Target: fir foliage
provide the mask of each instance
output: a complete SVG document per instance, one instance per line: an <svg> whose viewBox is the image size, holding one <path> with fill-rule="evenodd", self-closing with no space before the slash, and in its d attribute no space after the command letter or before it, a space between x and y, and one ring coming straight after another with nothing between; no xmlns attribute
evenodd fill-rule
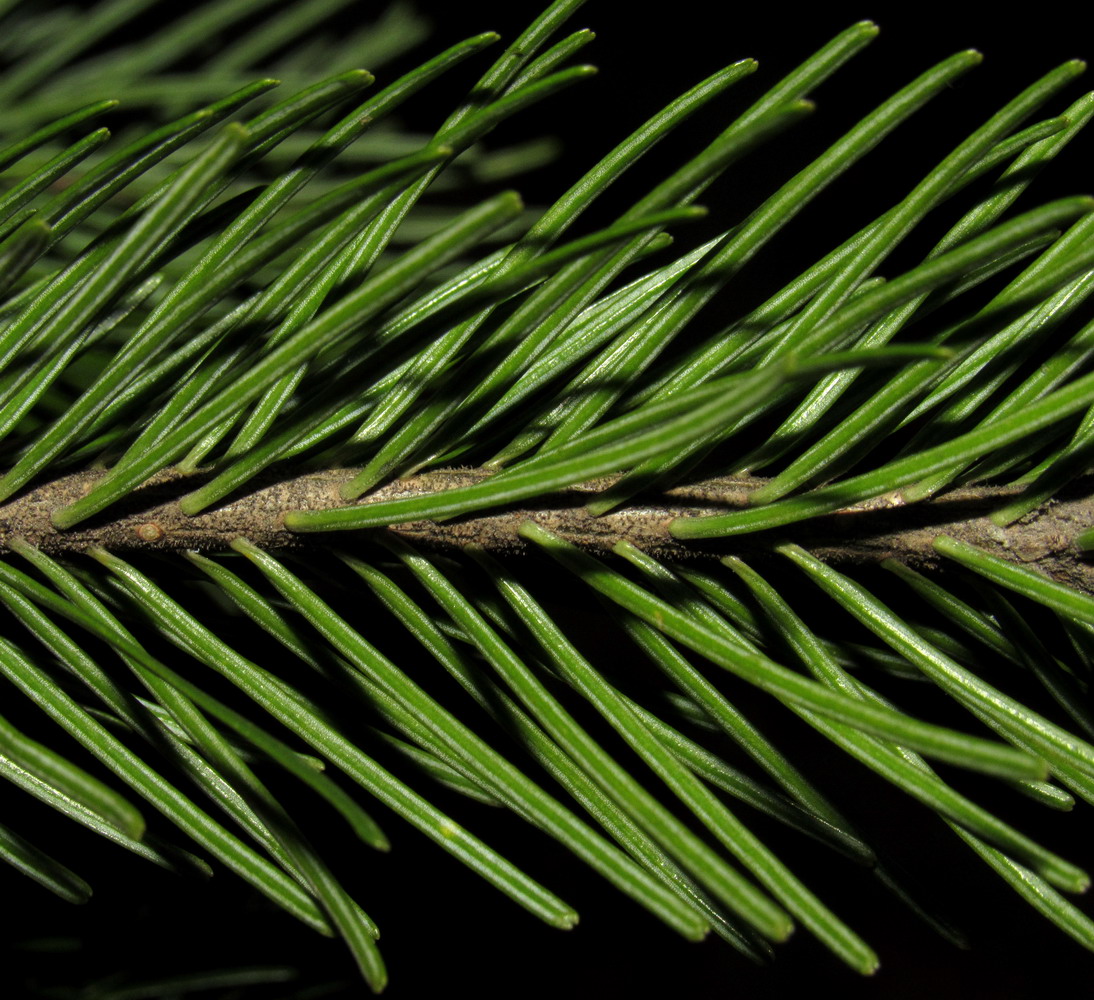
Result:
<svg viewBox="0 0 1094 1000"><path fill-rule="evenodd" d="M702 209L703 192L818 111L808 97L875 38L873 24L853 24L784 77L737 98L758 67L744 59L698 82L618 145L546 208L528 207L508 185L558 152L547 139L504 146L509 119L534 119L595 71L579 61L592 35L571 25L580 0L557 0L516 39L481 34L432 51L423 20L401 4L362 27L339 0L212 0L178 17L155 0L102 0L79 12L27 2L0 3L0 286L0 559L3 815L0 857L46 892L79 904L122 869L124 850L200 889L212 910L232 877L312 931L340 938L372 990L387 983L368 871L389 866L386 886L426 895L398 848L417 832L549 927L574 928L579 913L534 858L550 842L686 941L718 936L748 959L766 963L797 926L858 974L877 969L869 932L813 882L881 886L875 924L903 906L946 939L946 871L903 873L864 797L830 793L812 755L883 778L924 826L939 825L1063 935L1094 951L1094 924L1074 899L1090 884L1077 859L1028 831L1038 810L1084 813L1094 801L1094 607L1081 550L1094 545L1085 479L1094 440L1094 198L1018 199L1091 119L1094 96L1077 93L1078 61L1016 84L996 109L873 216L832 234L823 256L788 271L777 248L813 202L980 63L968 50L923 71L797 169L768 172L765 191L742 213ZM711 107L722 109L711 138L609 218L600 211L625 173ZM138 995L261 989L290 975L281 965L210 971L201 964ZM923 510L930 535L921 553L863 568L849 535L910 532ZM402 117L419 97L451 94L466 89L433 132L413 132ZM441 887L421 909L424 933L458 919ZM96 984L94 996L138 996L126 978Z"/></svg>

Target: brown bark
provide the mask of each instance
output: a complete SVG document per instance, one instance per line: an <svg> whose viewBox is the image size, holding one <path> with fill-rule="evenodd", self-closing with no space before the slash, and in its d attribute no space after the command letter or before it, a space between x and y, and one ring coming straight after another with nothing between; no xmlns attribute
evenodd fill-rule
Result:
<svg viewBox="0 0 1094 1000"><path fill-rule="evenodd" d="M474 545L498 552L517 552L527 547L516 531L525 520L532 520L589 551L605 551L624 539L661 558L696 558L767 551L773 542L792 540L832 563L873 562L892 557L919 568L942 563L931 542L944 533L1017 563L1035 567L1062 583L1094 594L1094 567L1073 544L1077 534L1094 526L1094 476L1078 480L1066 492L1006 529L995 526L987 515L1018 490L1006 487L961 488L922 503L908 505L887 496L777 531L715 541L683 542L668 535L667 525L674 517L706 514L747 505L747 495L765 481L748 477L710 480L677 488L601 517L592 517L583 509L588 497L613 481L606 479L565 490L538 503L443 522L419 521L386 529L431 546L456 549ZM97 545L116 550L222 549L241 535L267 548L315 545L319 535L288 532L281 518L289 510L344 507L337 488L353 476L354 470L332 470L266 483L193 518L179 511L176 499L194 488L203 478L166 471L100 517L63 532L52 527L50 513L85 494L100 474L84 471L44 484L0 507L0 549L18 536L50 553L78 552ZM365 503L452 488L481 480L487 474L478 469L433 471L385 486L359 501Z"/></svg>

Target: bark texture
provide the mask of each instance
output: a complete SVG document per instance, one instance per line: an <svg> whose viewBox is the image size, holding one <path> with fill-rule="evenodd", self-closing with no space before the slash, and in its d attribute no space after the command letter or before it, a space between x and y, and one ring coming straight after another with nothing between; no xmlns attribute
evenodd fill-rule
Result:
<svg viewBox="0 0 1094 1000"><path fill-rule="evenodd" d="M614 480L604 479L567 489L531 505L441 522L421 521L382 528L433 547L459 549L474 545L497 552L518 552L527 548L517 529L530 519L585 549L604 552L623 539L659 557L681 559L764 552L773 544L791 539L831 563L874 562L893 557L915 567L934 567L943 562L931 545L943 533L1015 562L1039 569L1054 580L1094 594L1094 566L1073 543L1078 534L1094 526L1094 477L1084 477L1043 507L1007 528L995 526L987 515L1019 491L1008 487L960 488L919 504L904 504L898 496L886 496L795 525L727 540L680 541L669 536L667 526L674 517L707 514L748 505L748 494L766 481L751 476L708 480L668 490L605 516L591 517L583 504ZM262 546L274 548L308 546L333 536L292 533L282 523L285 512L346 506L337 491L356 471L337 469L267 482L203 514L188 517L179 510L176 499L195 488L203 478L165 471L102 516L61 532L50 522L50 513L86 494L101 473L80 472L43 484L0 507L0 549L19 537L50 553L80 552L94 545L116 550L224 549L240 535ZM478 482L488 474L480 469L434 471L389 484L357 502L366 503L439 491Z"/></svg>

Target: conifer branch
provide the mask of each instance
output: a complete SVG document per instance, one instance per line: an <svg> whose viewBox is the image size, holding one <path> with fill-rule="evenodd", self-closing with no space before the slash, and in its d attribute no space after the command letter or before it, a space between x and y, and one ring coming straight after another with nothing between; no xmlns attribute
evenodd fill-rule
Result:
<svg viewBox="0 0 1094 1000"><path fill-rule="evenodd" d="M567 177L565 192L536 191L545 149L506 130L594 71L571 63L593 32L558 33L584 0L554 0L463 88L459 77L500 34L464 36L405 74L391 64L423 39L424 20L400 6L368 26L345 0L209 0L179 8L156 0L88 0L77 32L62 8L0 0L6 66L0 86L0 508L0 677L10 686L0 722L0 783L162 865L180 855L179 835L310 927L339 934L372 990L387 983L373 921L358 905L386 888L338 855L357 846L289 790L297 780L324 798L366 845L389 842L366 810L376 801L549 926L572 927L577 911L492 845L512 835L511 812L688 940L712 933L757 959L799 925L857 973L877 969L876 952L765 843L773 820L861 859L837 889L874 875L938 929L931 902L886 869L895 815L859 764L952 829L1031 906L1093 952L1094 920L1059 893L1084 891L1091 877L1057 851L1057 827L1011 827L1012 803L983 783L1004 817L979 804L977 778L949 785L951 769L1004 780L1053 810L1094 802L1094 568L1082 545L1094 546L1094 201L1058 184L1034 207L1011 205L1094 118L1094 94L1060 100L1084 67L1074 58L1021 85L1002 78L982 90L991 108L959 107L952 90L982 59L967 49L929 66L875 68L843 98L826 81L879 33L869 21L852 25L751 98L727 92L759 68L745 58L694 80L701 58L686 44L688 89L626 131L594 164L573 164L643 103L637 91L582 107L545 189ZM37 845L38 819L19 810L0 825L0 859L67 901L86 901L90 885ZM412 942L436 922L435 877L414 858L390 869L384 939ZM504 969L498 921L483 924L488 951L418 964L418 971ZM920 870L965 893L956 865L911 823ZM402 116L423 90L441 99L457 97L431 138ZM729 475L667 488L690 474L780 467L776 480ZM121 101L121 136L81 130ZM208 936L220 896L181 915ZM837 565L888 562L899 578L871 590L879 575ZM66 733L57 748L36 742L43 712ZM777 136L809 113L816 125L792 148ZM454 460L490 468L441 468L387 483L393 473ZM763 177L746 163L762 139L774 143ZM924 579L909 571L956 565L976 575ZM187 993L196 981L185 972L146 989ZM903 127L933 103L939 132ZM758 835L721 797L761 812ZM963 122L965 138L930 155L929 145ZM32 992L53 974L30 952ZM818 737L853 766L835 772ZM688 962L667 959L673 993ZM948 486L1024 478L1033 486ZM1080 815L1074 854L1090 862ZM138 881L142 907L162 893ZM540 573L548 557L571 574Z"/></svg>
<svg viewBox="0 0 1094 1000"><path fill-rule="evenodd" d="M667 525L676 517L710 514L747 506L749 494L767 482L757 476L715 478L673 488L617 511L594 518L584 507L590 497L615 483L617 477L607 477L488 515L394 525L388 529L435 549L476 548L503 553L523 552L528 545L517 531L525 520L533 521L586 550L602 552L625 540L658 557L683 559L761 553L788 536L830 563L870 563L892 558L918 568L940 565L932 540L943 533L1021 565L1036 567L1056 581L1094 594L1094 568L1073 542L1079 533L1094 527L1094 477L1079 478L1062 494L1012 525L1003 528L991 522L990 513L1021 490L1012 486L962 487L920 503L906 504L898 494L885 495L794 527L720 540L684 541L671 537ZM332 537L289 531L282 520L287 511L332 509L347 506L338 489L353 478L356 469L334 469L272 480L199 516L189 516L180 511L177 500L205 477L168 469L135 492L109 517L99 517L67 531L55 528L50 513L84 495L104 473L86 470L45 483L0 507L0 548L8 549L13 538L22 538L49 553L75 553L97 545L115 550L223 550L241 535L266 548L313 546ZM361 499L363 504L429 494L479 482L490 474L484 469L443 469L395 481Z"/></svg>

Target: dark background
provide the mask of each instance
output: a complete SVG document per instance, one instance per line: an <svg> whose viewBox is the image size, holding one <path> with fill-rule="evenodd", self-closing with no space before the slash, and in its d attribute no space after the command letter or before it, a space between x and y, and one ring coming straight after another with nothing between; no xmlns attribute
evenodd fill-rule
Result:
<svg viewBox="0 0 1094 1000"><path fill-rule="evenodd" d="M876 947L884 964L874 980L859 980L799 931L770 969L758 969L717 942L688 945L542 838L529 837L518 821L452 806L475 820L475 830L581 910L582 923L573 933L559 933L541 925L393 819L380 816L396 844L388 858L345 844L340 871L381 927L393 998L430 997L441 991L484 997L560 995L582 998L661 994L678 997L781 997L802 990L836 989L844 998L1017 998L1049 996L1065 988L1086 996L1094 979L1094 958L1031 912L938 822L827 751L802 730L786 736L842 803L854 803L916 881L941 887L945 911L970 934L970 950L953 949L887 898L866 875L796 842L787 855L809 884ZM545 204L658 108L708 74L747 55L759 59L760 71L690 123L638 167L589 221L605 221L692 152L809 53L852 22L869 17L883 28L880 37L815 94L817 114L704 195L715 230L734 221L885 97L938 60L964 48L978 47L986 61L930 105L808 211L778 252L791 256L831 247L910 188L943 154L1028 83L1066 58L1094 56L1089 17L1077 21L1070 4L1031 4L1020 19L989 13L989 5L828 3L807 6L714 4L679 0L662 6L590 2L572 24L598 32L583 57L602 72L491 138L499 147L546 131L562 138L563 156L518 184L530 202ZM119 972L138 976L235 964L286 963L331 995L359 995L350 964L340 945L322 940L257 900L224 874L211 886L184 883L77 833L89 856L81 871L111 868L115 881L95 880L96 900L79 910L60 904L11 873L0 873L11 969L25 969L27 992ZM511 39L539 9L539 4L468 2L418 4L436 23L436 39L422 57L462 37L492 28ZM1021 827L1075 861L1093 868L1090 808L1080 805L1072 815L1043 814L1017 803ZM1094 191L1090 139L1075 144L1039 182L1027 208L1051 196ZM449 109L458 92L442 94L434 112L424 100L415 111L424 125ZM1081 81L1050 107L1060 110L1081 93ZM778 849L781 833L757 823L757 829ZM487 61L482 58L461 82L468 86ZM595 623L575 623L595 643ZM273 987L254 996L284 995Z"/></svg>
<svg viewBox="0 0 1094 1000"><path fill-rule="evenodd" d="M864 217L908 191L942 156L1027 85L1065 60L1088 57L1094 16L1054 3L1030 7L1021 19L987 14L981 5L865 3L711 5L691 0L656 6L656 14L640 13L637 5L592 1L579 10L570 25L597 33L578 59L599 67L599 74L554 97L538 111L506 122L490 140L498 145L538 131L552 131L564 140L563 160L517 185L530 200L549 200L664 104L715 71L746 57L758 60L759 69L678 130L623 179L618 200L643 191L729 123L732 117L828 40L859 20L873 20L881 29L878 37L811 95L817 106L815 114L733 169L730 176L700 200L720 222L737 219L771 191L775 180L784 181L889 95L944 58L965 49L977 49L985 60L904 124L814 207L794 235L799 241L850 212ZM539 3L505 3L418 4L435 21L436 37L447 42L489 28L511 39L539 8ZM1090 142L1082 151L1060 157L1038 184L1038 202L1047 194L1089 192ZM1056 114L1088 88L1081 80L1048 108ZM818 240L830 249L832 233L819 232Z"/></svg>

